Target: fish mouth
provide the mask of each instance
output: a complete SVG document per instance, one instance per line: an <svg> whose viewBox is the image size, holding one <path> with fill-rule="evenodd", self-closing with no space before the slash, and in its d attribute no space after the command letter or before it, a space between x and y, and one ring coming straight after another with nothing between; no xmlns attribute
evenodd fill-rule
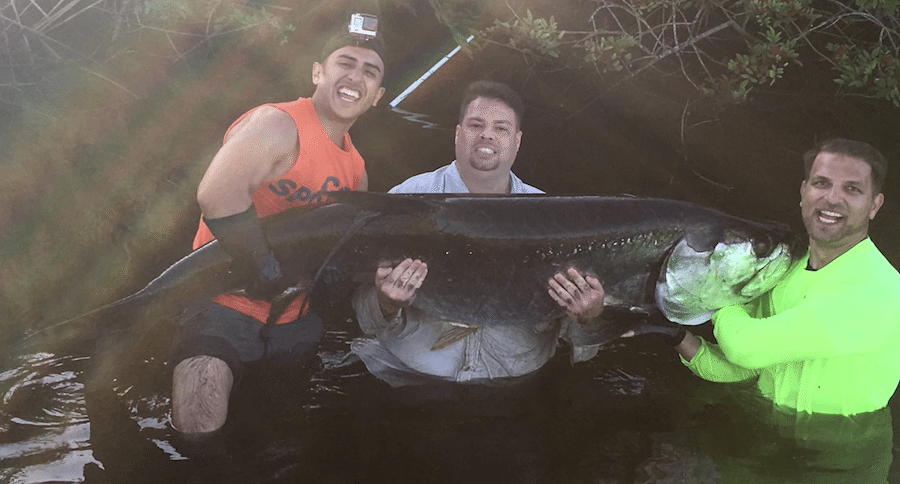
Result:
<svg viewBox="0 0 900 484"><path fill-rule="evenodd" d="M360 90L356 89L346 86L342 86L337 89L337 94L339 98L347 102L357 102L362 98L362 94Z"/></svg>
<svg viewBox="0 0 900 484"><path fill-rule="evenodd" d="M743 304L771 289L791 266L793 258L788 241L781 241L778 236L764 237L760 236L743 240L721 241L711 250L697 250L691 247L686 238L679 241L671 250L663 262L661 271L656 281L655 296L657 306L670 321L686 325L696 325L707 321L715 310L728 305ZM760 251L764 251L768 255L760 256Z"/></svg>

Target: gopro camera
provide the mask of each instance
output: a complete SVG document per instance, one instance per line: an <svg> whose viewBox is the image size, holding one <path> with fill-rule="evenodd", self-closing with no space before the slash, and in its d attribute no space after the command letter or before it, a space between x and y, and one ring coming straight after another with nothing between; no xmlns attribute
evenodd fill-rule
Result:
<svg viewBox="0 0 900 484"><path fill-rule="evenodd" d="M365 14L356 13L351 15L351 19L348 28L349 34L361 40L370 40L376 37L378 25L378 20L377 16Z"/></svg>

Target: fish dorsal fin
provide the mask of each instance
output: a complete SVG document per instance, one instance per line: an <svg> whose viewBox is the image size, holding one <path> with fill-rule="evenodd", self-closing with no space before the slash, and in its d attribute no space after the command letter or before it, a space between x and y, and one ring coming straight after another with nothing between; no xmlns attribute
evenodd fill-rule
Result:
<svg viewBox="0 0 900 484"><path fill-rule="evenodd" d="M441 198L424 194L394 194L360 191L341 190L325 192L328 197L340 203L354 205L369 211L379 212L383 214L409 214L425 212L434 212L442 206Z"/></svg>

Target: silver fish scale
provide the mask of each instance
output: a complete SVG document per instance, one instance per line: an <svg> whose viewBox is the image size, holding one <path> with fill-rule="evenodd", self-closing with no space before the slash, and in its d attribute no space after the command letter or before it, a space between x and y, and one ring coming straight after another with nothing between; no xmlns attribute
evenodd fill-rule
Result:
<svg viewBox="0 0 900 484"><path fill-rule="evenodd" d="M340 276L369 285L380 260L397 261L407 257L420 258L430 266L415 303L450 320L488 325L537 324L561 312L547 292L549 277L568 266L599 276L610 301L628 308L655 309L655 287L668 252L684 237L694 252L711 251L728 236L740 241L753 241L749 246L783 243L787 260L794 260L805 252L805 244L782 225L755 223L700 206L674 200L604 197L389 195L360 192L334 192L327 196L342 202L318 208L289 211L263 220L266 235L284 269L307 279L327 265L329 278ZM139 292L80 317L51 327L66 332L72 322L105 321L104 331L111 331L110 320L126 327L136 321L157 321L173 317L188 307L229 290L241 290L241 278L232 272L228 255L214 241L179 260ZM699 258L678 272L685 274L708 272L712 259ZM732 293L751 287L757 292L767 285L727 279ZM778 272L768 270L764 261L756 273L777 282ZM691 313L695 308L690 290L687 297L675 302ZM724 265L716 270L725 275L731 270ZM684 287L708 287L691 283Z"/></svg>

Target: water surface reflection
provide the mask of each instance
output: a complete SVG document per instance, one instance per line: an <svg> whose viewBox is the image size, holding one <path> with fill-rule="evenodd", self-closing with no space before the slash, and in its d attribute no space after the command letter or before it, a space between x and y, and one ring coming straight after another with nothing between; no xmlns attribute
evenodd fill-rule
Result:
<svg viewBox="0 0 900 484"><path fill-rule="evenodd" d="M572 367L562 354L525 384L511 389L447 387L391 389L365 372L364 366L346 353L351 339L359 335L352 320L342 319L327 333L317 367L271 372L250 368L235 398L223 431L202 446L182 441L169 425L169 376L165 361L137 356L106 382L94 377L90 359L36 353L17 359L17 367L0 374L0 389L3 393L0 455L3 483L92 482L196 482L200 483L295 482L340 483L362 482L633 483L692 482L696 483L769 482L886 482L891 463L892 433L890 409L854 418L795 416L772 411L747 386L714 384L698 380L679 364L670 349L651 341L631 341L613 344L591 362Z"/></svg>
<svg viewBox="0 0 900 484"><path fill-rule="evenodd" d="M0 411L0 477L6 482L29 483L68 481L79 474L87 463L95 463L90 446L90 424L84 401L84 386L80 380L87 358L54 355L49 353L35 353L14 358L17 367L0 373L0 390L3 396Z"/></svg>

